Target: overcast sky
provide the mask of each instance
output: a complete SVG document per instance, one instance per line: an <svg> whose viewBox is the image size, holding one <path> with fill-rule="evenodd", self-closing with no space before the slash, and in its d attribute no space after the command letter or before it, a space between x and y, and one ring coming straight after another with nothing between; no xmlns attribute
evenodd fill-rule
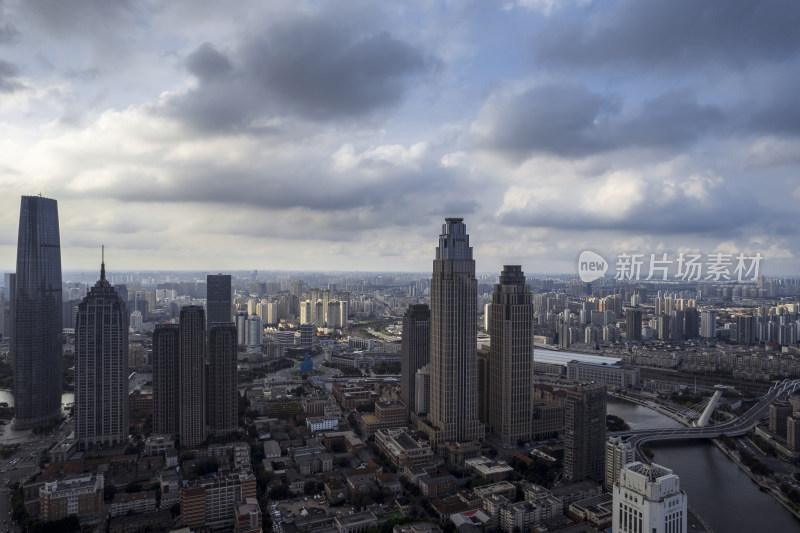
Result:
<svg viewBox="0 0 800 533"><path fill-rule="evenodd" d="M503 264L521 264L526 272L574 272L577 255L586 248L611 256L619 252L762 252L766 274L800 274L797 206L800 201L800 2L760 0L570 0L369 2L339 1L124 1L0 0L0 269L14 269L20 194L41 194L59 201L63 268L97 268L100 244L105 244L108 269L429 270L444 216L464 217L480 271L498 271Z"/></svg>

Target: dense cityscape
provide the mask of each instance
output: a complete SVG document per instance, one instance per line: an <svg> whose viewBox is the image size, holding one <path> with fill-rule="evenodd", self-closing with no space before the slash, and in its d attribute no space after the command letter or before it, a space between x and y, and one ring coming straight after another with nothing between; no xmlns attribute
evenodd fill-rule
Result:
<svg viewBox="0 0 800 533"><path fill-rule="evenodd" d="M0 532L207 533L701 533L800 532L800 110L800 2L790 0L503 0L499 2L436 0L238 0L234 2L123 0L0 0Z"/></svg>
<svg viewBox="0 0 800 533"><path fill-rule="evenodd" d="M521 265L506 265L499 274L478 274L464 218L445 218L434 253L432 274L285 272L258 271L225 273L127 272L106 268L106 250L99 250L99 272L62 274L57 202L41 196L22 196L16 273L5 273L0 310L3 384L9 391L2 406L3 504L8 531L262 531L322 533L476 531L711 531L710 519L691 502L702 495L686 488L657 445L668 440L710 442L778 506L789 524L800 508L800 413L798 341L800 284L797 278L768 278L751 269L751 279L731 279L732 269L697 281L669 275L641 280L610 272L587 282L575 275L527 277ZM640 426L626 416L632 407L656 413L669 423Z"/></svg>

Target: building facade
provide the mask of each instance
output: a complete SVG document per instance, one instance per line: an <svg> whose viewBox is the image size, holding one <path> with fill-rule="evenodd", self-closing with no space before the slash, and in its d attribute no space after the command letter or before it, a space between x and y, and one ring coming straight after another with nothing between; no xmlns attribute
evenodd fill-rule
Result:
<svg viewBox="0 0 800 533"><path fill-rule="evenodd" d="M503 443L514 444L519 440L528 441L532 434L533 396L533 310L530 288L525 282L525 277L520 266L505 265L492 296L490 331L491 341L487 368L488 374L488 404L487 423L489 431Z"/></svg>
<svg viewBox="0 0 800 533"><path fill-rule="evenodd" d="M635 454L631 444L623 441L620 437L609 437L605 445L605 487L608 492L612 492L614 484L618 482L621 470L627 464L635 461Z"/></svg>
<svg viewBox="0 0 800 533"><path fill-rule="evenodd" d="M94 445L112 446L127 443L129 428L128 343L128 317L125 305L105 276L105 267L103 263L99 280L79 305L76 319L75 336L75 427L79 450L85 450Z"/></svg>
<svg viewBox="0 0 800 533"><path fill-rule="evenodd" d="M179 388L180 368L180 357L179 324L157 324L154 330L153 337L153 434L177 437L180 431L179 422L180 392Z"/></svg>
<svg viewBox="0 0 800 533"><path fill-rule="evenodd" d="M233 323L224 324L218 323L211 326L209 333L209 340L207 398L207 418L209 433L214 434L228 434L238 429L238 399L237 364L236 328Z"/></svg>
<svg viewBox="0 0 800 533"><path fill-rule="evenodd" d="M207 320L208 328L217 323L229 323L232 319L232 300L231 275L216 274L218 275L207 275Z"/></svg>
<svg viewBox="0 0 800 533"><path fill-rule="evenodd" d="M427 304L415 304L409 306L403 317L403 330L401 344L402 349L401 368L401 397L409 412L419 413L416 391L416 372L429 362L430 330L430 310Z"/></svg>
<svg viewBox="0 0 800 533"><path fill-rule="evenodd" d="M62 309L62 286L58 213L56 200L35 196L23 196L21 202L17 249L16 273L11 302L12 335L11 352L14 364L13 386L14 390L14 428L19 430L28 429L55 421L61 414Z"/></svg>
<svg viewBox="0 0 800 533"><path fill-rule="evenodd" d="M639 462L635 462L627 465L621 470L619 480L613 487L613 507L612 528L615 533L685 533L687 529L687 512L688 504L685 492L681 490L679 478L669 469L653 463L646 465Z"/></svg>
<svg viewBox="0 0 800 533"><path fill-rule="evenodd" d="M428 434L433 446L443 443L476 441L483 438L484 429L477 416L476 380L477 352L476 340L477 332L477 281L475 277L475 265L465 225L462 218L447 218L440 236L433 267L431 283L431 325L430 358L431 377L430 408L427 419L420 427Z"/></svg>
<svg viewBox="0 0 800 533"><path fill-rule="evenodd" d="M588 478L601 483L605 477L606 405L606 388L604 384L582 384L567 393L564 403L564 478L570 481L577 482Z"/></svg>
<svg viewBox="0 0 800 533"><path fill-rule="evenodd" d="M180 446L196 446L202 443L206 437L206 413L205 314L203 307L190 305L181 308L179 330L180 359L179 382L180 399L179 410Z"/></svg>

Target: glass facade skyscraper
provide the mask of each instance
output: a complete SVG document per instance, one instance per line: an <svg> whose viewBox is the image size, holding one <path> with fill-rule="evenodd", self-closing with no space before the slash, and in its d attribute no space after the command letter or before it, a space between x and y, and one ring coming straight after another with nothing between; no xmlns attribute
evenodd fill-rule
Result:
<svg viewBox="0 0 800 533"><path fill-rule="evenodd" d="M62 289L60 243L57 201L39 196L23 196L21 202L13 308L13 322L12 349L14 368L15 429L27 429L51 422L61 415L62 319Z"/></svg>

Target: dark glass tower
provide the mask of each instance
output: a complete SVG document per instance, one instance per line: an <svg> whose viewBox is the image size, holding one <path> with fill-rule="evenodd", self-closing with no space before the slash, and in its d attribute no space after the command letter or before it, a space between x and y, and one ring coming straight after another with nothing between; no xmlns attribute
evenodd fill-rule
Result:
<svg viewBox="0 0 800 533"><path fill-rule="evenodd" d="M76 369L75 412L76 434L80 449L84 450L96 444L111 446L126 443L129 429L128 388L128 318L125 305L105 276L105 268L103 263L100 279L78 306L75 329L75 359Z"/></svg>
<svg viewBox="0 0 800 533"><path fill-rule="evenodd" d="M57 201L39 196L22 196L21 203L13 309L13 341L15 418L14 429L26 429L51 422L61 415L62 307L62 289L59 230Z"/></svg>
<svg viewBox="0 0 800 533"><path fill-rule="evenodd" d="M237 430L238 426L238 398L236 360L237 340L236 326L232 323L226 324L215 324L211 327L209 335L209 350L208 381L207 386L208 392L207 413L209 432L213 434L227 434Z"/></svg>
<svg viewBox="0 0 800 533"><path fill-rule="evenodd" d="M181 446L191 447L200 445L206 438L206 359L205 312L202 306L189 305L181 308L179 331L180 368L179 389L180 399L179 418L180 440Z"/></svg>
<svg viewBox="0 0 800 533"><path fill-rule="evenodd" d="M179 408L180 404L179 383L180 369L179 324L160 324L155 327L153 335L153 433L159 435L178 437L179 431Z"/></svg>
<svg viewBox="0 0 800 533"><path fill-rule="evenodd" d="M418 412L416 401L415 379L417 370L429 363L430 329L430 311L427 304L414 304L409 306L403 318L401 373L402 390L401 390L402 398L409 412Z"/></svg>
<svg viewBox="0 0 800 533"><path fill-rule="evenodd" d="M232 320L232 301L231 276L219 274L218 275L207 275L207 320L208 328L217 323L230 323Z"/></svg>

